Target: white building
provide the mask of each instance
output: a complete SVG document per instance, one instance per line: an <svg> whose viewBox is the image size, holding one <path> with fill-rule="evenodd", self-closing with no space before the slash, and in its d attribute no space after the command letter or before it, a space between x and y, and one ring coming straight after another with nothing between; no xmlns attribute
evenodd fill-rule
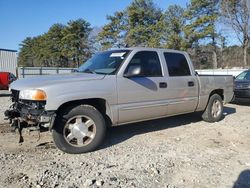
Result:
<svg viewBox="0 0 250 188"><path fill-rule="evenodd" d="M17 65L17 52L16 50L2 49L0 47L0 72L10 72L14 74L15 75L16 75Z"/></svg>

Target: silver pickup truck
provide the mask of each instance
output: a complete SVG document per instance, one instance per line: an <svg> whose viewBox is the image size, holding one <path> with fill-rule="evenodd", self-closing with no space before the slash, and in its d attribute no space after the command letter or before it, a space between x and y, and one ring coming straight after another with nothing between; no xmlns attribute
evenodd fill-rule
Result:
<svg viewBox="0 0 250 188"><path fill-rule="evenodd" d="M129 123L194 112L202 112L202 118L208 122L215 122L221 120L223 109L223 104L230 102L233 96L233 76L198 76L187 53L179 51L163 49L143 48L124 48L106 51L98 53L91 58L78 69L75 73L62 75L57 75L36 77L15 81L10 87L13 103L10 108L4 114L10 119L11 125L18 128L21 136L21 129L28 127L46 127L52 130L53 139L57 147L63 151L69 153L82 153L94 150L101 144L105 135L106 128L109 126L116 126Z"/></svg>

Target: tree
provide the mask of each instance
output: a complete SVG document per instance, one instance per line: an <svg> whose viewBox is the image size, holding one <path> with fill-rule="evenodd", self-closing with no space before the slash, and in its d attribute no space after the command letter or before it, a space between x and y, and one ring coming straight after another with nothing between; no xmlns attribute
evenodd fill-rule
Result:
<svg viewBox="0 0 250 188"><path fill-rule="evenodd" d="M131 46L158 47L159 47L161 42L163 25L163 15L161 10L150 0L134 0L131 4L126 10L127 14L127 32L125 40L128 45Z"/></svg>
<svg viewBox="0 0 250 188"><path fill-rule="evenodd" d="M21 49L18 56L19 66L34 66L34 59L33 55L30 50L31 48L32 50L33 42L33 41L31 37L28 37L24 40L23 40L21 44L20 43Z"/></svg>
<svg viewBox="0 0 250 188"><path fill-rule="evenodd" d="M90 33L92 29L89 23L82 19L79 19L74 21L70 21L67 25L57 24L52 25L48 31L42 35L32 38L28 37L22 42L19 55L19 64L26 66L62 66L66 67L70 66L72 67L79 66L80 62L82 62L89 58L93 51L92 46L90 43ZM73 62L73 64L69 63Z"/></svg>
<svg viewBox="0 0 250 188"><path fill-rule="evenodd" d="M236 34L238 39L242 46L243 52L243 66L246 67L247 65L247 50L249 45L250 37L250 1L248 0L222 0L221 6L222 8L222 15L224 16L225 20L226 23L231 25Z"/></svg>
<svg viewBox="0 0 250 188"><path fill-rule="evenodd" d="M105 25L99 35L99 39L101 43L105 49L112 47L129 46L157 47L161 45L162 36L163 32L163 15L161 10L154 4L152 0L135 0L123 11L115 13L114 16L108 16L109 23Z"/></svg>
<svg viewBox="0 0 250 188"><path fill-rule="evenodd" d="M61 24L55 24L51 26L48 32L44 34L45 40L44 50L48 53L48 55L47 59L49 59L49 66L61 66L59 67L67 66L65 60L65 56L62 55L63 44L62 42L63 36L64 38L63 32L66 27L65 25Z"/></svg>
<svg viewBox="0 0 250 188"><path fill-rule="evenodd" d="M184 50L186 45L185 45L183 29L185 22L184 13L184 9L181 7L177 5L173 5L169 6L165 13L164 18L164 29L165 27L164 42L166 43L164 46L171 49L182 50Z"/></svg>
<svg viewBox="0 0 250 188"><path fill-rule="evenodd" d="M192 47L193 45L197 45L200 41L201 40L209 40L209 41L213 48L212 52L213 56L213 68L217 68L217 55L216 48L217 50L216 44L217 46L216 40L218 36L217 32L216 31L216 23L218 18L219 12L219 0L191 0L191 4L188 7L185 13L185 15L187 19L187 24L184 28L184 30L186 37L187 43L187 47Z"/></svg>
<svg viewBox="0 0 250 188"><path fill-rule="evenodd" d="M78 20L68 22L68 26L62 31L63 35L62 41L63 43L63 47L62 51L64 55L70 58L72 58L74 63L79 67L81 61L82 62L83 62L90 57L91 53L91 46L89 42L89 37L90 33L92 30L89 23L82 19L78 19Z"/></svg>
<svg viewBox="0 0 250 188"><path fill-rule="evenodd" d="M44 50L42 49L44 44L43 41L43 37L41 36L37 36L37 37L30 38L32 37L27 37L20 45L21 47L18 58L19 64L23 66L43 66L43 58L46 56Z"/></svg>
<svg viewBox="0 0 250 188"><path fill-rule="evenodd" d="M125 17L125 13L121 11L122 12L115 12L114 16L107 16L107 20L110 22L104 26L98 36L98 40L99 40L103 50L105 50L112 47L120 47L125 45L124 42L124 35L126 28L125 30L126 25L124 15Z"/></svg>

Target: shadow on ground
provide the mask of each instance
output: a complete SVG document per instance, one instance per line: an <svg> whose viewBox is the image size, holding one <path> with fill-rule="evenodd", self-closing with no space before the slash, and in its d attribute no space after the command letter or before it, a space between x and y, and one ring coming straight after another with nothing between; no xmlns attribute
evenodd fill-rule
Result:
<svg viewBox="0 0 250 188"><path fill-rule="evenodd" d="M36 144L36 148L45 149L56 149L56 148L55 144L51 141L49 142L44 142L37 145Z"/></svg>
<svg viewBox="0 0 250 188"><path fill-rule="evenodd" d="M223 114L223 120L225 117L226 116L236 113L236 109L231 107L224 107Z"/></svg>
<svg viewBox="0 0 250 188"><path fill-rule="evenodd" d="M188 125L188 124L197 122L202 121L201 114L202 113L192 113L190 114L180 115L171 117L154 120L143 122L124 125L108 129L107 134L105 141L105 143L101 146L100 150L120 143L134 136L147 133L149 132L153 132L171 128ZM236 109L234 108L228 107L224 107L223 115L223 119L227 116L236 113Z"/></svg>
<svg viewBox="0 0 250 188"><path fill-rule="evenodd" d="M149 132L153 132L167 129L182 126L189 125L187 124L203 121L201 117L201 113L190 113L192 114L187 114L181 115L165 118L137 123L129 124L116 127L109 128L107 131L106 139L99 149L104 149L110 147L110 146L118 144L137 135L144 134ZM38 148L50 149L54 149L55 147L54 143L52 142L43 142L35 146ZM224 107L223 115L223 119L230 115L236 113L236 109L231 107Z"/></svg>
<svg viewBox="0 0 250 188"><path fill-rule="evenodd" d="M248 169L243 171L242 171L239 176L235 183L234 184L233 188L249 188L250 186L250 169Z"/></svg>

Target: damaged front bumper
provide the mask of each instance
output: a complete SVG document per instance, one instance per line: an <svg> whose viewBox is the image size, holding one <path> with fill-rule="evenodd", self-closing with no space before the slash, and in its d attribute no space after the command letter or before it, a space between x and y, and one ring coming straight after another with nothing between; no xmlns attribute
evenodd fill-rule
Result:
<svg viewBox="0 0 250 188"><path fill-rule="evenodd" d="M39 101L23 100L19 99L19 91L13 90L11 90L12 94L11 95L12 104L9 109L5 111L6 120L7 119L9 119L11 127L14 129L18 129L18 130L20 134L20 141L21 143L23 139L21 134L23 128L32 128L40 131L42 127L43 128L51 128L54 122L54 120L56 115L55 111L46 111L45 109L46 101Z"/></svg>

